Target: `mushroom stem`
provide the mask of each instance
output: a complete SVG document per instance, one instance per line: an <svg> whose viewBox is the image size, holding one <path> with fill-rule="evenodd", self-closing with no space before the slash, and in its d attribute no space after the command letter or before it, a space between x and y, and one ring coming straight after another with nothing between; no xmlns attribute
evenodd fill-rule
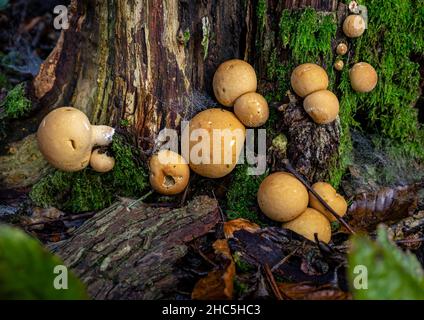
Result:
<svg viewBox="0 0 424 320"><path fill-rule="evenodd" d="M105 146L109 145L112 141L115 130L114 128L104 125L92 125L92 141L94 145L99 146Z"/></svg>
<svg viewBox="0 0 424 320"><path fill-rule="evenodd" d="M286 169L292 174L311 192L318 200L346 229L352 234L356 234L355 232L344 219L337 214L322 198L309 184L297 171L293 168L288 159L283 159L283 165L284 163Z"/></svg>

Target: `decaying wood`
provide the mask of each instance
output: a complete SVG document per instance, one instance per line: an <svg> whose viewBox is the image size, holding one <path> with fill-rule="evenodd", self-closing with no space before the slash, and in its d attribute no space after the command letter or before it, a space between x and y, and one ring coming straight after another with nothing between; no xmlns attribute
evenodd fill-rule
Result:
<svg viewBox="0 0 424 320"><path fill-rule="evenodd" d="M97 299L162 299L166 293L174 289L178 281L178 277L173 271L175 263L187 253L186 243L205 234L213 228L219 222L219 212L216 200L203 196L193 200L185 207L172 210L168 208L153 208L143 204L130 210L128 207L129 201L125 200L97 214L82 225L70 239L61 245L56 252L87 286L91 297Z"/></svg>

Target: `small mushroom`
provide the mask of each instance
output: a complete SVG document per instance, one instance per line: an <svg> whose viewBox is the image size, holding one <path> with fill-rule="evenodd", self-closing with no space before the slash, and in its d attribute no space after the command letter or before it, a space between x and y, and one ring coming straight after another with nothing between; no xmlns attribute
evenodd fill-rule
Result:
<svg viewBox="0 0 424 320"><path fill-rule="evenodd" d="M337 118L339 111L339 103L338 99L336 95L330 91L326 90L322 90L311 94L306 97L303 103L304 109L314 121L318 124L328 124L332 122Z"/></svg>
<svg viewBox="0 0 424 320"><path fill-rule="evenodd" d="M102 153L100 149L96 149L92 152L90 160L90 165L93 169L93 170L97 172L104 173L111 171L114 167L115 165L115 161L114 157L108 155L107 152L103 152Z"/></svg>
<svg viewBox="0 0 424 320"><path fill-rule="evenodd" d="M152 156L149 163L150 171L149 180L152 188L161 194L166 195L173 195L181 193L188 185L190 174L190 169L185 159L179 154L169 150L161 150L159 153Z"/></svg>
<svg viewBox="0 0 424 320"><path fill-rule="evenodd" d="M329 82L328 76L325 70L321 67L315 64L309 63L308 63L297 66L292 73L291 78L291 85L296 94L301 97L305 97L310 94L317 91L327 89Z"/></svg>
<svg viewBox="0 0 424 320"><path fill-rule="evenodd" d="M101 125L91 125L86 115L79 110L72 107L62 107L54 110L44 117L37 131L37 139L39 148L44 157L51 165L60 170L72 172L84 169L89 163L93 146L105 146L110 144L114 133L114 129L110 127Z"/></svg>
<svg viewBox="0 0 424 320"><path fill-rule="evenodd" d="M337 60L334 64L334 68L338 71L342 71L344 67L344 62L341 60Z"/></svg>
<svg viewBox="0 0 424 320"><path fill-rule="evenodd" d="M365 62L361 62L356 64L355 64L349 72L350 79L352 88L356 91L362 93L367 93L372 91L376 86L378 82L378 75L374 68L369 64Z"/></svg>
<svg viewBox="0 0 424 320"><path fill-rule="evenodd" d="M348 51L348 47L347 44L346 44L342 42L342 43L339 44L336 49L336 53L341 56L345 55Z"/></svg>
<svg viewBox="0 0 424 320"><path fill-rule="evenodd" d="M321 241L326 243L330 242L331 238L331 226L327 218L318 211L311 208L307 208L302 214L295 219L284 224L282 227L293 231L312 241L315 241L315 234L317 234L317 238Z"/></svg>
<svg viewBox="0 0 424 320"><path fill-rule="evenodd" d="M236 59L232 59L221 64L216 71L213 78L213 88L216 99L223 105L229 107L233 106L236 99L246 93L255 92L257 88L257 77L254 68L248 63L242 60Z"/></svg>
<svg viewBox="0 0 424 320"><path fill-rule="evenodd" d="M346 201L330 184L323 182L316 182L312 187L315 192L317 192L324 201L341 217L345 215L347 211L347 205ZM337 220L321 203L312 193L309 193L309 206L319 211L323 214L332 222Z"/></svg>
<svg viewBox="0 0 424 320"><path fill-rule="evenodd" d="M345 20L343 24L343 30L346 36L350 38L357 38L361 36L362 36L365 31L366 25L365 21L362 16L352 14L354 15L349 15Z"/></svg>
<svg viewBox="0 0 424 320"><path fill-rule="evenodd" d="M234 112L238 118L245 126L250 127L259 127L263 125L268 120L269 116L269 111L268 104L264 97L257 93L253 92L251 93L247 93L243 95L237 99L234 105Z"/></svg>
<svg viewBox="0 0 424 320"><path fill-rule="evenodd" d="M210 178L220 178L230 173L235 167L244 145L246 130L244 126L233 113L220 108L212 108L203 111L194 116L189 124L190 144L190 168L199 175Z"/></svg>
<svg viewBox="0 0 424 320"><path fill-rule="evenodd" d="M259 206L264 214L274 221L283 222L293 220L306 210L309 199L307 190L303 184L291 174L283 172L278 172L270 175L264 179L259 188L257 195L257 199Z"/></svg>

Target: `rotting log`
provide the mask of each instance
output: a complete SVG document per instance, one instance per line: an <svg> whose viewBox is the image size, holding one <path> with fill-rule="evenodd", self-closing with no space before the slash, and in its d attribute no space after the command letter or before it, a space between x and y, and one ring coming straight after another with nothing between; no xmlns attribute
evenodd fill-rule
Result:
<svg viewBox="0 0 424 320"><path fill-rule="evenodd" d="M217 201L205 196L200 196L189 202L187 206L176 209L153 207L143 204L131 207L131 200L126 199L105 210L98 213L77 229L71 238L54 250L87 286L89 295L95 299L162 299L168 293L175 289L178 282L178 276L174 269L175 264L187 253L186 243L207 233L213 229L220 220L220 216Z"/></svg>

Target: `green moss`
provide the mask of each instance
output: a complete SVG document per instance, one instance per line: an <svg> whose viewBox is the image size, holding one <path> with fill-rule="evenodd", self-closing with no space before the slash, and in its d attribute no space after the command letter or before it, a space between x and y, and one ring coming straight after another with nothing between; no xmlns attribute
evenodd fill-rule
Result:
<svg viewBox="0 0 424 320"><path fill-rule="evenodd" d="M25 88L23 83L16 85L12 90L10 90L4 100L0 103L0 107L4 108L4 114L7 118L12 119L16 119L26 115L31 109L32 104L25 96Z"/></svg>
<svg viewBox="0 0 424 320"><path fill-rule="evenodd" d="M265 21L267 9L267 0L259 0L257 4L256 10L256 14L258 23L258 27L261 33L264 29L265 25Z"/></svg>
<svg viewBox="0 0 424 320"><path fill-rule="evenodd" d="M95 172L91 168L87 168L81 171L72 173L59 171L56 170L35 184L30 192L30 196L36 205L44 207L54 206L75 213L102 209L108 206L116 200L116 196L139 197L148 186L146 170L140 166L138 162L139 156L137 150L127 143L123 137L119 135L115 135L114 140L111 146L111 150L117 163L111 172L103 174Z"/></svg>
<svg viewBox="0 0 424 320"><path fill-rule="evenodd" d="M227 192L227 215L230 220L239 218L243 218L256 223L262 224L258 217L255 209L256 205L256 195L260 184L268 173L260 176L252 175L248 175L248 170L249 166L246 164L238 165L233 176L233 180Z"/></svg>
<svg viewBox="0 0 424 320"><path fill-rule="evenodd" d="M254 270L254 267L253 267L248 263L241 259L239 252L235 252L233 255L234 262L235 262L238 273L247 273Z"/></svg>
<svg viewBox="0 0 424 320"><path fill-rule="evenodd" d="M183 36L184 45L187 45L188 41L189 42L191 35L190 37L190 32L188 28L184 31Z"/></svg>

